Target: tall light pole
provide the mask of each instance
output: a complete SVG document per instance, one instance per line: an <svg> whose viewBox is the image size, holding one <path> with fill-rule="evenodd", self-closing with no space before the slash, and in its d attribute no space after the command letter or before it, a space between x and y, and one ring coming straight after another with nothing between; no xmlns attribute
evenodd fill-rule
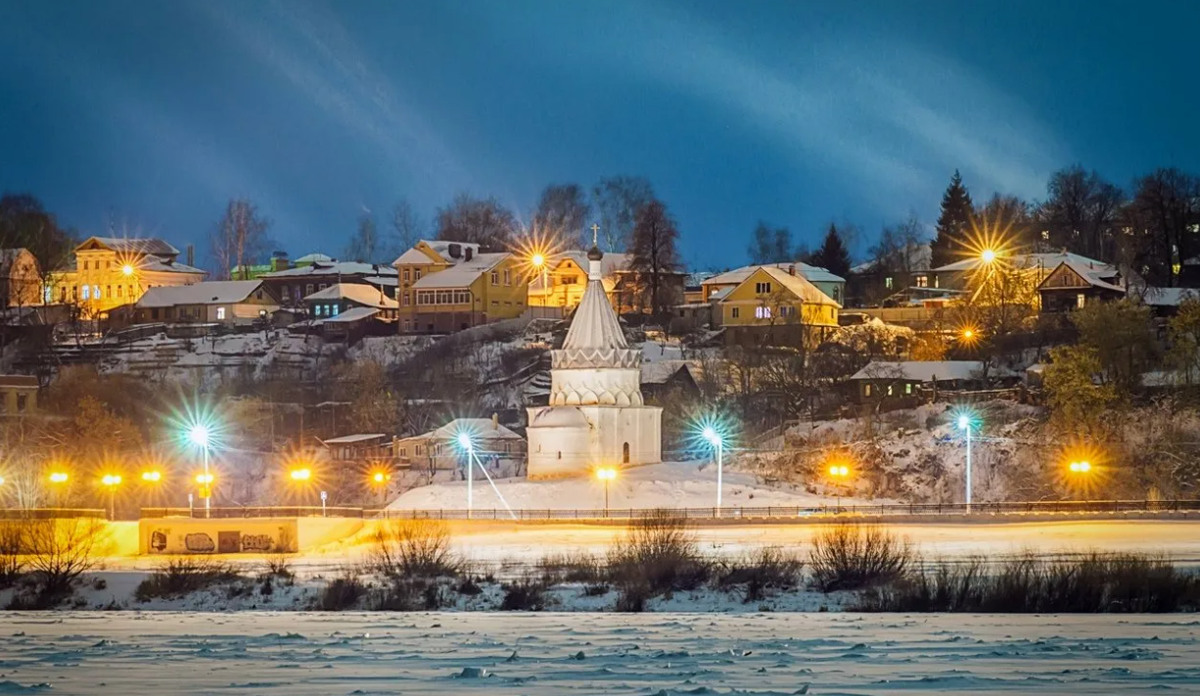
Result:
<svg viewBox="0 0 1200 696"><path fill-rule="evenodd" d="M210 518L212 484L213 478L209 469L209 454L211 435L208 427L202 424L194 424L188 432L188 438L192 444L200 448L202 452L203 462L203 482L202 495L205 505L205 517Z"/></svg>
<svg viewBox="0 0 1200 696"><path fill-rule="evenodd" d="M466 432L460 432L457 436L458 445L467 453L467 518L472 519L473 503L473 443L470 435Z"/></svg>
<svg viewBox="0 0 1200 696"><path fill-rule="evenodd" d="M115 494L117 486L121 483L122 479L121 475L110 474L102 476L101 484L108 489L110 497L110 513L109 517L110 521L115 521Z"/></svg>
<svg viewBox="0 0 1200 696"><path fill-rule="evenodd" d="M703 430L702 435L715 449L716 454L717 472L716 513L716 517L721 517L723 474L723 437L711 426L706 426Z"/></svg>
<svg viewBox="0 0 1200 696"><path fill-rule="evenodd" d="M971 454L972 432L973 423L971 417L966 414L958 416L957 424L960 429L965 431L966 443L965 497L966 507L966 512L970 515L972 503L972 465Z"/></svg>
<svg viewBox="0 0 1200 696"><path fill-rule="evenodd" d="M608 517L609 505L609 483L617 477L617 470L613 467L602 467L596 470L596 477L604 482L605 498L605 517Z"/></svg>

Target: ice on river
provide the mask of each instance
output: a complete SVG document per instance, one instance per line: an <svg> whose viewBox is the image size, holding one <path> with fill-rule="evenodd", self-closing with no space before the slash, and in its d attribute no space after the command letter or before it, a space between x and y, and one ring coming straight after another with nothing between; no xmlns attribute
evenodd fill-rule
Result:
<svg viewBox="0 0 1200 696"><path fill-rule="evenodd" d="M222 614L105 613L7 613L0 624L0 694L80 694L130 696L149 694L492 694L867 694L900 693L911 695L1003 691L1013 693L1098 694L1170 689L1174 693L1200 693L1200 622L1193 616L1027 616L799 614L718 615L696 614L619 615L507 614L280 614L253 612Z"/></svg>

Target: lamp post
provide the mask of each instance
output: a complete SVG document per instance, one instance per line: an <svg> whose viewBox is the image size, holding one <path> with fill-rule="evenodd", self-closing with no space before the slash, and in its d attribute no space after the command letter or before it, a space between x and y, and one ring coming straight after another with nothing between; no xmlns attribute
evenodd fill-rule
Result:
<svg viewBox="0 0 1200 696"><path fill-rule="evenodd" d="M840 513L840 499L843 485L850 474L850 468L844 464L832 464L829 468L829 474L834 481L835 489L835 497L836 503L835 514Z"/></svg>
<svg viewBox="0 0 1200 696"><path fill-rule="evenodd" d="M121 475L111 474L105 474L101 480L101 484L108 489L110 500L109 518L111 522L115 520L115 494L117 486L121 483L122 479Z"/></svg>
<svg viewBox="0 0 1200 696"><path fill-rule="evenodd" d="M958 417L957 422L958 428L965 431L966 445L965 494L966 512L970 515L972 506L972 463L971 454L972 432L973 424L971 416L967 414L963 414Z"/></svg>
<svg viewBox="0 0 1200 696"><path fill-rule="evenodd" d="M473 503L473 443L470 435L466 432L460 432L457 436L457 441L460 447L466 452L467 458L467 518L472 519Z"/></svg>
<svg viewBox="0 0 1200 696"><path fill-rule="evenodd" d="M723 471L723 437L711 426L706 426L702 433L703 437L715 448L717 468L716 513L716 517L721 517L722 497Z"/></svg>
<svg viewBox="0 0 1200 696"><path fill-rule="evenodd" d="M209 470L209 455L211 436L209 428L202 424L194 424L188 432L188 438L191 443L201 449L203 458L203 481L197 476L197 481L205 486L201 488L200 495L204 500L205 506L205 519L210 517L212 485L213 478Z"/></svg>
<svg viewBox="0 0 1200 696"><path fill-rule="evenodd" d="M380 504L381 508L386 506L386 502L387 484L390 480L390 474L383 471L375 471L371 477L371 484L379 489L380 495Z"/></svg>
<svg viewBox="0 0 1200 696"><path fill-rule="evenodd" d="M547 305L547 301L549 292L548 285L546 256L540 252L534 252L530 258L530 263L542 277L542 305L544 309Z"/></svg>
<svg viewBox="0 0 1200 696"><path fill-rule="evenodd" d="M597 478L603 481L605 494L605 516L607 519L609 508L609 483L617 477L617 470L612 467L602 467L596 470Z"/></svg>
<svg viewBox="0 0 1200 696"><path fill-rule="evenodd" d="M69 481L69 474L61 470L55 470L49 474L48 479L55 491L56 503L61 506L63 501L63 489Z"/></svg>
<svg viewBox="0 0 1200 696"><path fill-rule="evenodd" d="M1069 471L1076 476L1082 478L1083 478L1091 474L1092 468L1090 461L1083 459L1084 460L1071 461L1068 466ZM1077 489L1087 487L1082 485L1077 487ZM1087 497L1085 494L1084 498L1084 502L1087 502Z"/></svg>

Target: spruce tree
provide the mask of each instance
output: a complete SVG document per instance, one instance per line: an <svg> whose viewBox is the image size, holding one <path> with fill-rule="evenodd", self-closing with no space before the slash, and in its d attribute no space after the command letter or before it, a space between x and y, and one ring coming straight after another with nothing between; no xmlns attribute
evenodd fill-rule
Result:
<svg viewBox="0 0 1200 696"><path fill-rule="evenodd" d="M936 229L936 236L932 244L932 267L936 268L956 261L955 253L964 248L966 235L968 231L973 210L973 204L969 192L963 184L960 172L956 169L949 185L944 194Z"/></svg>
<svg viewBox="0 0 1200 696"><path fill-rule="evenodd" d="M823 267L831 272L844 278L849 276L851 261L849 253L836 226L831 223L821 246L811 257L812 265Z"/></svg>

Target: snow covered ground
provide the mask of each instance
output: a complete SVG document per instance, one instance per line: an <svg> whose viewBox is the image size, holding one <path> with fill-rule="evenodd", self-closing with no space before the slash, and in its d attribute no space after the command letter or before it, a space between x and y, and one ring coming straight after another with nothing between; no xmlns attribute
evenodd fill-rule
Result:
<svg viewBox="0 0 1200 696"><path fill-rule="evenodd" d="M609 487L610 508L699 508L716 505L716 466L709 460L685 462L669 462L623 470ZM530 481L523 479L498 479L494 484L512 509L604 509L604 484L590 476L552 481ZM772 488L758 482L752 474L731 471L727 468L723 474L723 506L728 507L802 506L818 507L834 505L833 498L785 488ZM390 505L389 509L458 509L466 506L466 482L459 481L432 485L411 490L401 495ZM477 475L474 487L474 505L476 509L503 509L504 505L486 480ZM843 504L888 502L843 498Z"/></svg>
<svg viewBox="0 0 1200 696"><path fill-rule="evenodd" d="M6 615L0 634L0 694L79 694L123 696L228 693L278 695L333 694L628 694L665 696L735 694L957 694L978 692L1100 694L1169 690L1173 693L1200 693L1200 623L1189 616L1023 616L796 614L714 615L692 614L619 615L609 614L172 614L112 612L64 614L17 613Z"/></svg>

